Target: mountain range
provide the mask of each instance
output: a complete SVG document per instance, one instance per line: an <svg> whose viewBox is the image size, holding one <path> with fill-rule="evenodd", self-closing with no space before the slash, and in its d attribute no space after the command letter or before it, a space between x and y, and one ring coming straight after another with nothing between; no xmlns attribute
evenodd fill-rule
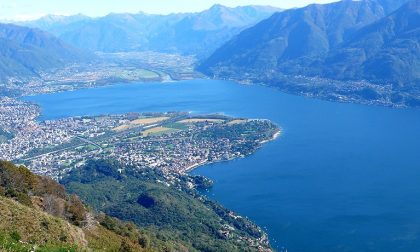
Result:
<svg viewBox="0 0 420 252"><path fill-rule="evenodd" d="M86 61L95 58L93 52L128 52L151 51L196 55L200 62L196 70L210 76L255 82L261 82L281 88L286 91L316 95L321 91L310 83L322 83L324 96L340 99L349 95L349 100L382 98L381 104L399 102L403 105L415 103L420 105L420 89L419 0L344 0L329 4L313 4L305 7L282 11L275 8L263 6L249 6L232 8L216 5L202 12L163 15L112 13L104 17L93 18L82 15L66 16L49 15L34 21L18 23L31 28L8 24L0 24L0 79L18 76L33 76L46 69L59 68L69 63ZM401 98L402 91L410 99Z"/></svg>
<svg viewBox="0 0 420 252"><path fill-rule="evenodd" d="M394 0L369 0L355 1L345 0L337 3L321 5L315 4L302 8L289 10L277 13L267 19L235 36L200 65L199 70L209 75L228 78L234 78L238 77L236 73L246 73L254 79L266 81L278 75L319 77L337 80L352 81L367 80L377 84L392 84L394 88L407 88L420 87L420 47L419 43L420 35L420 1ZM272 85L282 85L273 81Z"/></svg>
<svg viewBox="0 0 420 252"><path fill-rule="evenodd" d="M81 15L67 17L57 16L47 16L37 20L18 24L45 30L75 47L92 51L113 52L145 51L146 50L194 55L201 57L207 56L224 43L244 29L249 27L270 16L279 9L266 6L250 6L231 8L220 5L215 5L209 9L198 13L187 13L163 15L154 15L142 13L132 14L125 13L121 14L112 13L104 17L96 18L91 18Z"/></svg>
<svg viewBox="0 0 420 252"><path fill-rule="evenodd" d="M22 76L31 76L38 75L41 70L57 68L73 62L84 62L92 59L93 55L72 47L56 37L38 29L34 29L10 24L0 24L0 80L4 80L9 77Z"/></svg>

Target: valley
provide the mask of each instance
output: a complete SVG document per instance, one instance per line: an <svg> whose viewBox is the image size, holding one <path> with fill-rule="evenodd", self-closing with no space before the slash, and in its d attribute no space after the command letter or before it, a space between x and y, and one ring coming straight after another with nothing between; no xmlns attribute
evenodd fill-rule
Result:
<svg viewBox="0 0 420 252"><path fill-rule="evenodd" d="M167 82L205 77L193 69L196 59L192 56L151 52L133 52L131 53L98 53L96 61L92 63L80 63L68 65L61 68L41 71L35 76L27 76L11 77L0 84L0 95L18 97L24 95L32 95L46 93L69 91L84 88L90 88L118 83L143 81L144 82L154 82L156 81Z"/></svg>
<svg viewBox="0 0 420 252"><path fill-rule="evenodd" d="M346 0L286 9L262 5L224 6L216 2L195 12L173 13L170 7L177 0L163 3L168 10L152 14L131 8L121 13L115 4L107 13L56 15L10 20L0 25L0 251L97 251L234 252L311 251L316 252L417 251L420 246L420 193L419 182L420 116L420 0ZM158 0L137 5L158 4ZM109 6L103 2L95 10ZM92 4L93 0L78 5ZM118 7L128 4L120 1Z"/></svg>

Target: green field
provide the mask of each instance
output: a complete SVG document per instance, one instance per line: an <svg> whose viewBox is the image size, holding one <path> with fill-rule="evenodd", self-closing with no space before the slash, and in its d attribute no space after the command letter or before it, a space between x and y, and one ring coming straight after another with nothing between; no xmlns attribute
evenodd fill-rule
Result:
<svg viewBox="0 0 420 252"><path fill-rule="evenodd" d="M158 126L160 127L156 127L149 129L148 129L142 132L142 135L145 136L156 136L164 134L166 134L174 132L179 131L178 129L164 127Z"/></svg>
<svg viewBox="0 0 420 252"><path fill-rule="evenodd" d="M131 70L123 69L116 69L115 71L111 71L111 75L112 75L119 78L131 80L144 79L153 79L160 78L160 76L158 73L144 69L129 69Z"/></svg>

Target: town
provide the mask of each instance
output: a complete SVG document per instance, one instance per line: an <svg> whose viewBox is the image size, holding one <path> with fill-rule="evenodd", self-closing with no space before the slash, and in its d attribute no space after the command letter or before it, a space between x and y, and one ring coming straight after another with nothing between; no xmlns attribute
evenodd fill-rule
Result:
<svg viewBox="0 0 420 252"><path fill-rule="evenodd" d="M200 165L243 157L252 153L264 143L276 137L280 132L279 128L268 120L253 120L233 118L222 115L193 115L183 112L159 113L129 113L121 115L85 116L37 122L40 112L38 106L11 98L0 98L0 159L7 160L26 165L37 173L59 179L73 169L83 166L88 160L109 158L117 160L124 165L141 169L158 169L168 173L185 173Z"/></svg>

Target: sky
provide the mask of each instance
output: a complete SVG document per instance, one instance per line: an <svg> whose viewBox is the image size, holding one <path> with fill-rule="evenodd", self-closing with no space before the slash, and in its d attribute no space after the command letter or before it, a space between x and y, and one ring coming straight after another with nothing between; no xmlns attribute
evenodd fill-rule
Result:
<svg viewBox="0 0 420 252"><path fill-rule="evenodd" d="M26 20L35 19L48 14L65 15L83 14L94 17L103 16L112 12L117 13L136 13L141 11L152 14L163 14L185 12L197 12L207 9L215 4L220 4L232 7L247 5L269 5L282 8L302 7L312 3L324 3L333 2L339 0L0 0L0 20Z"/></svg>

